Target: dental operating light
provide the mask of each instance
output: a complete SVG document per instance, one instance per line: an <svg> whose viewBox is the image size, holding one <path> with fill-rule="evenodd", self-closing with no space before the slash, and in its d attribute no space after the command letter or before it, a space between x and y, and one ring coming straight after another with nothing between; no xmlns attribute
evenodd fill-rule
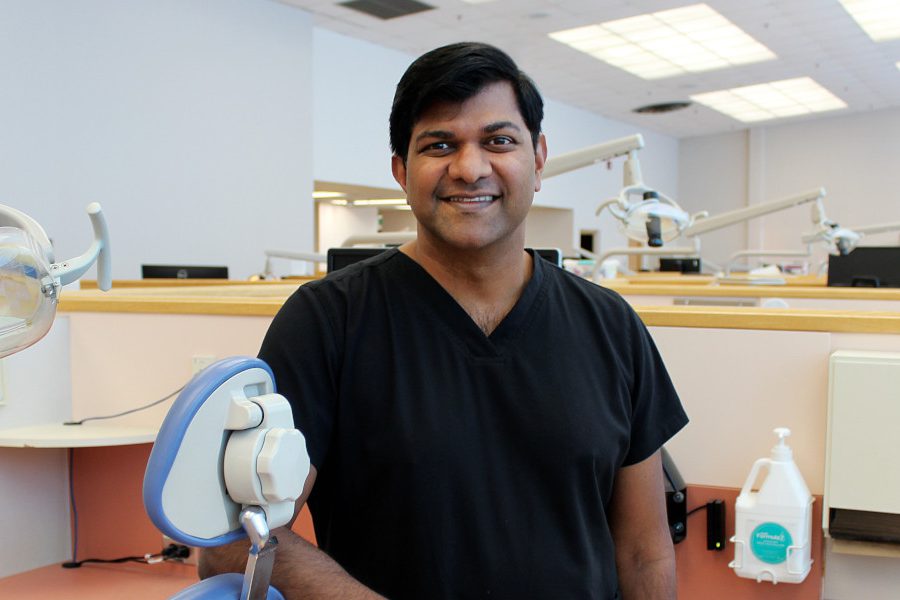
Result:
<svg viewBox="0 0 900 600"><path fill-rule="evenodd" d="M820 202L814 213L815 230L802 236L802 242L808 245L817 242L823 242L828 246L830 254L843 256L853 251L864 236L893 231L900 230L900 222L891 222L872 225L845 228L827 218Z"/></svg>
<svg viewBox="0 0 900 600"><path fill-rule="evenodd" d="M54 318L61 287L77 280L96 262L98 286L103 292L111 288L111 272L109 232L99 203L90 203L87 208L95 239L85 253L72 259L56 262L52 245L45 231L33 218L12 207L0 205L0 299L0 359L38 342L49 330Z"/></svg>
<svg viewBox="0 0 900 600"><path fill-rule="evenodd" d="M631 239L645 243L654 248L659 248L666 242L676 239L693 220L675 201L658 191L644 184L636 152L644 147L643 136L635 134L557 156L547 160L542 175L547 178L622 156L626 156L623 178L623 187L618 196L603 203L597 210L597 215L606 209L616 218L624 234Z"/></svg>

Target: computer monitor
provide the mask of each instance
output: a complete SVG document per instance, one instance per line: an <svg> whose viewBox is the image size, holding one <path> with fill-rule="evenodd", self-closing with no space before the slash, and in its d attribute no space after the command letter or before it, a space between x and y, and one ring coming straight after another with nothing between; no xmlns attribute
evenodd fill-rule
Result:
<svg viewBox="0 0 900 600"><path fill-rule="evenodd" d="M146 265L141 265L142 275L144 279L160 278L183 279L228 279L228 266L222 266L173 265Z"/></svg>
<svg viewBox="0 0 900 600"><path fill-rule="evenodd" d="M830 255L828 267L827 285L839 287L900 287L900 247L858 247L846 255L842 256Z"/></svg>
<svg viewBox="0 0 900 600"><path fill-rule="evenodd" d="M326 264L328 274L329 273L379 254L390 248L376 247L374 248L332 248L327 251L327 259ZM562 254L561 250L554 248L541 248L535 250L537 255L562 268Z"/></svg>

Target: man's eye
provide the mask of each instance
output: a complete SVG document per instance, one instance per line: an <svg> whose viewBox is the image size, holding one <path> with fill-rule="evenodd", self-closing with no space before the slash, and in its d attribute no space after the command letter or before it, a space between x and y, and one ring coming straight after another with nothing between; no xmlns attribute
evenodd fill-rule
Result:
<svg viewBox="0 0 900 600"><path fill-rule="evenodd" d="M437 142L431 143L425 146L422 150L424 152L442 152L447 151L451 147L449 143L441 141L443 142Z"/></svg>
<svg viewBox="0 0 900 600"><path fill-rule="evenodd" d="M515 144L515 140L508 136L496 136L488 139L488 144L492 146L504 146L511 145Z"/></svg>

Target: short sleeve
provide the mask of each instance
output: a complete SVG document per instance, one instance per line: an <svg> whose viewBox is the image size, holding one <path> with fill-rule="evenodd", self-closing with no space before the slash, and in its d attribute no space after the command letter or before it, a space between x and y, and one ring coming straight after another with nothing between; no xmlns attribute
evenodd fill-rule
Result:
<svg viewBox="0 0 900 600"><path fill-rule="evenodd" d="M312 464L319 469L325 460L333 431L337 389L338 357L337 345L340 335L334 329L335 319L331 318L316 289L315 284L308 284L299 288L288 300L274 318L263 341L258 357L268 363L273 372L277 391L287 399L291 405L295 425L305 436Z"/></svg>
<svg viewBox="0 0 900 600"><path fill-rule="evenodd" d="M639 463L649 457L687 424L688 418L684 410L657 348L644 324L633 310L630 310L632 320L630 330L631 334L632 370L633 376L631 396L632 402L631 441L623 464L628 465Z"/></svg>

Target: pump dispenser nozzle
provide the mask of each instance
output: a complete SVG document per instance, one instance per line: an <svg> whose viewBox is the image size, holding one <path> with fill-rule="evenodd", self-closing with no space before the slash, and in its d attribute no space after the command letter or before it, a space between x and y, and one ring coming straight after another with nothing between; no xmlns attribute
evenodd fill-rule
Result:
<svg viewBox="0 0 900 600"><path fill-rule="evenodd" d="M779 440L777 444L772 448L771 459L777 461L792 461L792 451L790 447L785 444L785 438L791 435L790 429L782 427L774 428L774 433L778 436Z"/></svg>

